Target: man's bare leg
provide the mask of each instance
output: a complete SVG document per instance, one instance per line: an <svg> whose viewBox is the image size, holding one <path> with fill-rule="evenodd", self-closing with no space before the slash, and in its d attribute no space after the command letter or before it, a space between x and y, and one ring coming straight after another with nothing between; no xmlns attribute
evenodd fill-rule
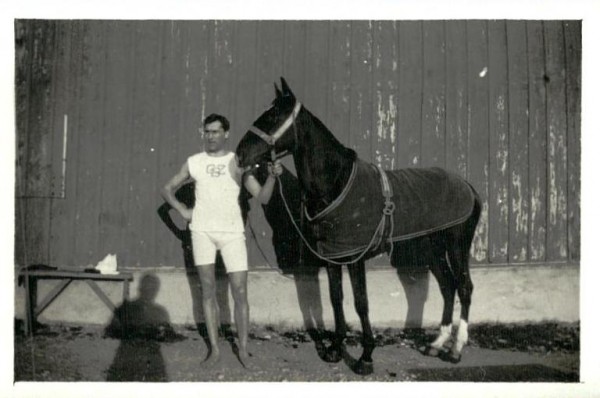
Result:
<svg viewBox="0 0 600 398"><path fill-rule="evenodd" d="M202 290L202 302L204 314L210 345L210 351L205 363L207 366L211 366L220 360L220 352L218 344L218 329L219 319L217 318L218 314L218 305L216 295L215 264L197 266L201 282Z"/></svg>
<svg viewBox="0 0 600 398"><path fill-rule="evenodd" d="M234 301L234 313L239 345L239 359L245 367L250 367L248 348L249 313L249 308L247 294L247 271L241 271L229 273L229 278L231 285L231 290Z"/></svg>

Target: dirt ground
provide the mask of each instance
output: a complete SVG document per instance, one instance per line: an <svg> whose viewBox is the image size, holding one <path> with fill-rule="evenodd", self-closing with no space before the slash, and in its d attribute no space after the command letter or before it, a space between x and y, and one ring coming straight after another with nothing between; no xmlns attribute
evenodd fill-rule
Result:
<svg viewBox="0 0 600 398"><path fill-rule="evenodd" d="M226 328L220 341L222 357L220 363L210 369L201 364L207 353L207 346L201 328L195 326L161 327L127 335L111 332L102 327L67 325L42 325L32 337L22 334L22 325L16 324L15 331L14 381L129 381L160 382L303 381L307 382L330 381L502 381L517 382L526 381L579 382L579 324L562 324L546 323L533 325L473 325L470 330L470 343L464 348L462 361L455 365L436 358L424 356L420 350L436 335L434 330L406 330L394 329L376 330L377 347L374 353L374 373L367 376L356 375L352 370L352 365L361 352L360 335L357 331L350 331L347 338L347 352L343 361L336 363L325 363L320 356L324 345L328 344L328 333L310 333L300 330L276 330L270 327L253 326L250 337L251 367L245 368L236 357L233 333Z"/></svg>

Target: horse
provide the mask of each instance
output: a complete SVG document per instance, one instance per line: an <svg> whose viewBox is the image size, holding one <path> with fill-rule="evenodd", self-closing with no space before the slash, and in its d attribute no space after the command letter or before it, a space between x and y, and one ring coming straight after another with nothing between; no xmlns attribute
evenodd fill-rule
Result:
<svg viewBox="0 0 600 398"><path fill-rule="evenodd" d="M468 322L473 286L469 269L470 249L481 212L481 201L475 189L462 177L438 168L413 168L388 171L360 160L355 151L340 143L328 128L298 100L282 76L280 89L275 82L275 97L270 107L257 118L239 142L236 149L238 165L247 171L259 163L292 155L301 189L306 217L312 238L304 237L302 229L297 228L308 248L316 255L325 260L331 304L334 312L335 333L323 359L329 362L337 362L344 358L345 351L344 342L347 327L343 308L342 267L347 266L354 297L354 304L362 329L362 354L351 368L356 374L367 375L374 371L372 355L376 344L369 317L365 261L387 251L392 266L399 268L403 259L402 250L412 243L426 250L420 254L428 263L429 269L438 282L444 302L441 323L437 337L424 349L424 354L457 363L461 360L461 352L468 339ZM456 293L461 306L460 319L453 344L449 352L445 345L452 340L452 318ZM444 217L450 202L461 211L460 215ZM363 240L353 247L351 242L358 236ZM369 175L368 179L359 176L358 169ZM435 217L444 221L439 225L435 225ZM338 208L345 208L346 214L339 214ZM360 220L361 216L369 216L372 220ZM402 235L394 236L394 226Z"/></svg>

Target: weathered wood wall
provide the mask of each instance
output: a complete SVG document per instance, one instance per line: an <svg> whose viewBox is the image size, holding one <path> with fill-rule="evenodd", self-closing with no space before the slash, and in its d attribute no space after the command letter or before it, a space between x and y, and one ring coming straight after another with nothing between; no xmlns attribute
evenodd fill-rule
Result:
<svg viewBox="0 0 600 398"><path fill-rule="evenodd" d="M118 253L119 265L131 267L174 266L183 263L180 245L155 213L162 202L159 189L189 155L201 149L198 130L204 116L212 112L224 113L232 121L231 149L273 97L273 82L284 75L301 101L345 143L362 157L390 168L437 165L456 171L470 180L483 197L484 209L472 253L477 263L488 264L579 261L580 237L580 141L581 21L69 21L17 20L15 26L17 123L16 264L40 262L81 267L98 261L108 253ZM252 211L251 221L259 241L249 238L250 262L256 267L267 266L259 245L273 264L269 227L260 211Z"/></svg>

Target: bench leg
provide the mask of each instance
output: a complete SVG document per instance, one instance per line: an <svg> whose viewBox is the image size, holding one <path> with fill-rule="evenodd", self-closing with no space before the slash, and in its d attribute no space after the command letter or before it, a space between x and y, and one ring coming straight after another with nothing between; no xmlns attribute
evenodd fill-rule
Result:
<svg viewBox="0 0 600 398"><path fill-rule="evenodd" d="M124 333L128 333L128 316L129 316L128 312L129 290L129 281L125 279L124 281L123 279L123 296L122 309L123 309L121 322L121 326Z"/></svg>
<svg viewBox="0 0 600 398"><path fill-rule="evenodd" d="M87 283L101 300L102 300L109 309L114 312L116 308L112 302L93 280L86 280Z"/></svg>
<svg viewBox="0 0 600 398"><path fill-rule="evenodd" d="M49 292L42 302L38 305L33 307L34 311L34 318L36 318L53 302L72 281L71 279L67 279L59 282L53 289L51 292Z"/></svg>
<svg viewBox="0 0 600 398"><path fill-rule="evenodd" d="M25 274L25 323L25 334L29 335L33 333L34 324L35 318L34 313L34 309L36 302L36 289L37 279L29 276Z"/></svg>

